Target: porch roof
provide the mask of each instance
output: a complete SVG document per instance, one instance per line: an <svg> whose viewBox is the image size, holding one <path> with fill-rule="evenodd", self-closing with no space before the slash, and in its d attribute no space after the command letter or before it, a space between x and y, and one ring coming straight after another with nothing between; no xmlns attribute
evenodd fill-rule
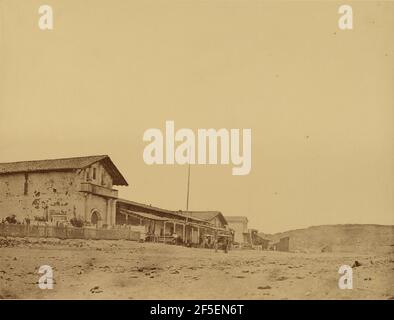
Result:
<svg viewBox="0 0 394 320"><path fill-rule="evenodd" d="M159 221L171 221L172 219L161 217L151 214L142 212L138 212L125 209L120 209L120 212L124 214L127 214L141 217L142 218Z"/></svg>

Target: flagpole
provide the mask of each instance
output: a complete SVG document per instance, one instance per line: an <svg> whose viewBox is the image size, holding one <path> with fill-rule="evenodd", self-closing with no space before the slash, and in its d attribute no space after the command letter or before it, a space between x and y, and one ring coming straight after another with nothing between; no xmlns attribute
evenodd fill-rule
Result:
<svg viewBox="0 0 394 320"><path fill-rule="evenodd" d="M189 202L190 186L190 161L188 164L188 171L187 188L187 196L186 207L186 211L190 210L189 209Z"/></svg>
<svg viewBox="0 0 394 320"><path fill-rule="evenodd" d="M191 151L189 148L189 156L188 167L187 184L187 194L186 207L186 211L190 210L189 209L189 203L190 187L190 157Z"/></svg>

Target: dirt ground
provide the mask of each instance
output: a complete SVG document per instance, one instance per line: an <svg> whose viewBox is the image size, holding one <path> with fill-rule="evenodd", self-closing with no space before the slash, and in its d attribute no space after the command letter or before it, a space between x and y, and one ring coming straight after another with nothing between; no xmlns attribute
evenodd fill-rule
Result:
<svg viewBox="0 0 394 320"><path fill-rule="evenodd" d="M331 252L314 254L249 250L233 250L228 253L206 249L188 248L170 245L127 241L35 239L0 238L0 298L5 299L189 299L394 299L394 254L362 254ZM352 266L357 259L362 265L353 269L353 290L338 289L339 267L345 264ZM38 272L40 265L48 265L53 268L54 286L53 290L43 290L38 287L38 281L41 276Z"/></svg>

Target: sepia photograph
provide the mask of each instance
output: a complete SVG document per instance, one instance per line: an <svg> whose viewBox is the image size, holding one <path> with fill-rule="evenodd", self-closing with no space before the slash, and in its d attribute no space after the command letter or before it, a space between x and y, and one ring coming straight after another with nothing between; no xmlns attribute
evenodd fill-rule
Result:
<svg viewBox="0 0 394 320"><path fill-rule="evenodd" d="M244 315L247 300L394 300L394 1L134 0L0 0L0 300L148 300L147 316L171 315L177 318L193 315ZM181 305L183 300L195 301L193 310ZM214 304L200 304L204 300L213 300Z"/></svg>

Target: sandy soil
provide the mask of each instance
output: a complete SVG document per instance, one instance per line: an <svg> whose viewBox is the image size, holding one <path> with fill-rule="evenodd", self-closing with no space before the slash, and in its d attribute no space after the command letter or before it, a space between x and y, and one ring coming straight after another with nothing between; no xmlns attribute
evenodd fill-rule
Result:
<svg viewBox="0 0 394 320"><path fill-rule="evenodd" d="M130 241L96 241L45 239L0 239L0 298L5 299L23 298L52 299L394 299L394 254L362 254L333 252L309 254L246 250L233 250L227 254L207 249L199 249L151 243L138 243ZM353 290L342 290L338 288L338 267L344 264L352 265L356 259L363 265L353 269ZM53 290L40 290L37 284L39 278L38 269L42 265L49 265L53 267L55 284Z"/></svg>

